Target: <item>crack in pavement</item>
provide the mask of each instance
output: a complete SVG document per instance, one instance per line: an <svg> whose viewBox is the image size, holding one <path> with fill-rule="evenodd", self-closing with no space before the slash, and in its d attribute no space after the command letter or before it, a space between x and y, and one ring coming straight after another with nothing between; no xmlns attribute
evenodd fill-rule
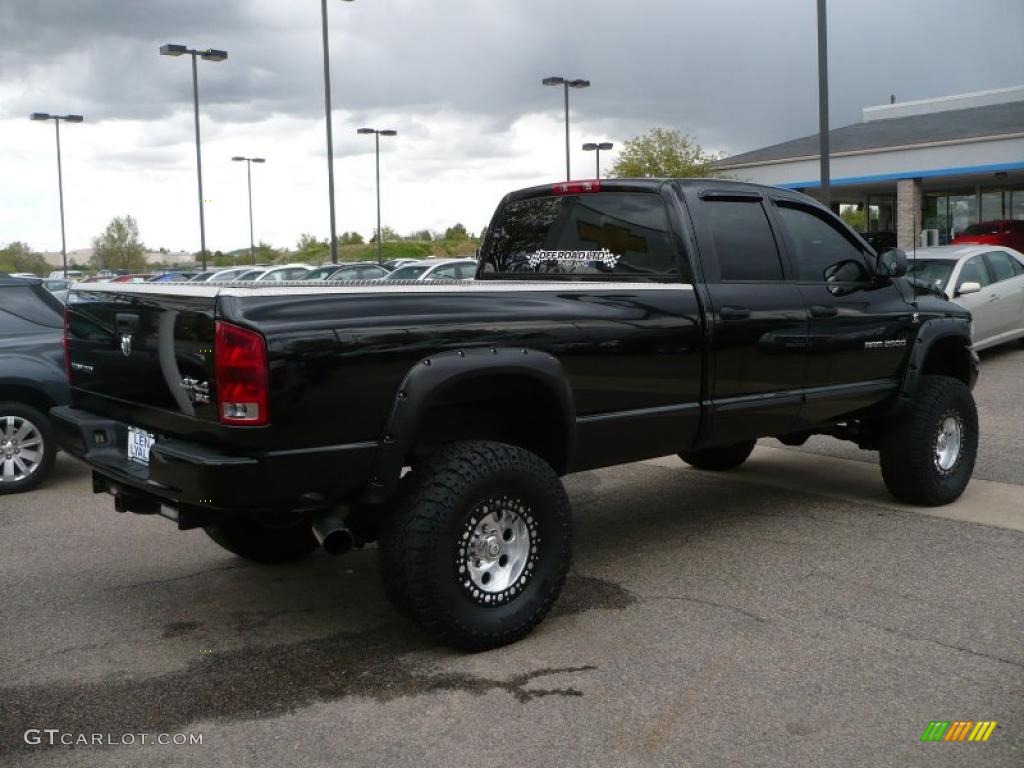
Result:
<svg viewBox="0 0 1024 768"><path fill-rule="evenodd" d="M892 634L910 639L928 642L948 649L991 660L1019 668L1024 668L1024 663L978 650L945 642L938 639L920 635L893 627L862 619L847 617L846 618L861 624L885 631Z"/></svg>
<svg viewBox="0 0 1024 768"><path fill-rule="evenodd" d="M766 623L770 621L768 617L762 616L738 607L713 601L685 595L649 595L637 593L638 597L643 600L654 601L662 601L660 600L690 602L707 606L724 609L737 613L761 623Z"/></svg>
<svg viewBox="0 0 1024 768"><path fill-rule="evenodd" d="M255 566L248 564L237 565L221 566L201 570L184 575L153 580L119 585L109 588L110 591L135 588L168 583L190 579L204 574L223 571L239 570Z"/></svg>

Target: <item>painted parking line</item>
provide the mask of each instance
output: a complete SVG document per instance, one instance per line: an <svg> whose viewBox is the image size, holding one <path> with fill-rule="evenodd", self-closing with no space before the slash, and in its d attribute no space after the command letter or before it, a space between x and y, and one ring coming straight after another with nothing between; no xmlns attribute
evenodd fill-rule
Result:
<svg viewBox="0 0 1024 768"><path fill-rule="evenodd" d="M750 458L742 467L727 473L711 473L741 482L765 485L919 513L936 517L1024 531L1024 486L977 479L973 479L959 500L943 507L926 507L904 504L891 497L885 489L878 464L814 454L759 444ZM681 461L674 456L648 461L659 466L680 467Z"/></svg>

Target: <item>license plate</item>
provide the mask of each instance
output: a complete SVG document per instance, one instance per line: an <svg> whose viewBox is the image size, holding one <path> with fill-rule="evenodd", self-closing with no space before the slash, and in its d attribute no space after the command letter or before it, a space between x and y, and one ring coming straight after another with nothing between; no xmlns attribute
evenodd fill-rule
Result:
<svg viewBox="0 0 1024 768"><path fill-rule="evenodd" d="M143 430L129 426L128 431L127 458L132 461L143 464L148 465L149 459L150 449L155 440L153 435Z"/></svg>

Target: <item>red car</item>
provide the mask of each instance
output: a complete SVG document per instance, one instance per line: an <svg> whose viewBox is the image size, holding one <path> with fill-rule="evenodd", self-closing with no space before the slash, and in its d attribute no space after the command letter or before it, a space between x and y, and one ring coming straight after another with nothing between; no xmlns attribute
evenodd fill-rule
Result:
<svg viewBox="0 0 1024 768"><path fill-rule="evenodd" d="M1003 245L1024 252L1024 220L994 220L971 225L951 241L952 245L965 244Z"/></svg>
<svg viewBox="0 0 1024 768"><path fill-rule="evenodd" d="M146 281L152 275L146 274L127 274L125 275L120 275L112 279L110 282L119 283L141 283Z"/></svg>

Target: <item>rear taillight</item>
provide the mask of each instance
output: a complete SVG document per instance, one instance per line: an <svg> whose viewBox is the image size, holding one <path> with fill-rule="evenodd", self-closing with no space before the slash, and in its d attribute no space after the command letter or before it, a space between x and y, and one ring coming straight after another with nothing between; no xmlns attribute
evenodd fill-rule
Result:
<svg viewBox="0 0 1024 768"><path fill-rule="evenodd" d="M70 341L69 326L70 310L66 305L64 311L64 332L62 342L64 360L65 374L70 386L71 380L70 351Z"/></svg>
<svg viewBox="0 0 1024 768"><path fill-rule="evenodd" d="M268 403L268 371L265 339L258 333L221 321L216 321L214 352L218 408L221 423L233 425L265 425L269 422Z"/></svg>
<svg viewBox="0 0 1024 768"><path fill-rule="evenodd" d="M601 191L601 181L598 179L592 180L572 181L553 185L552 190L552 194L557 195L568 195L586 193L595 193Z"/></svg>

